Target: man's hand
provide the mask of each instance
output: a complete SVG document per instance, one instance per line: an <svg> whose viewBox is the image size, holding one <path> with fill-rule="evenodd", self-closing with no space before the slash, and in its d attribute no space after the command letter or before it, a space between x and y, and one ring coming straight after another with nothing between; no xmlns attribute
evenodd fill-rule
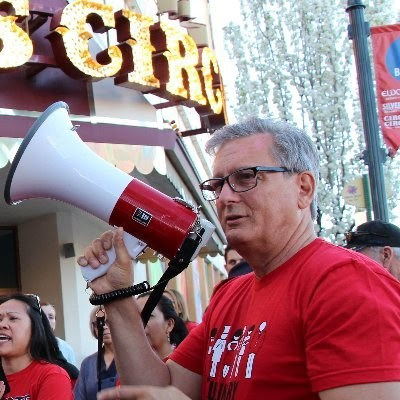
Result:
<svg viewBox="0 0 400 400"><path fill-rule="evenodd" d="M125 246L123 239L123 229L119 228L115 231L108 231L104 233L98 238L93 241L92 244L85 249L84 255L79 257L77 261L81 267L92 268L97 269L100 265L108 262L108 256L106 252L114 246L116 257L114 262L109 269L106 274L92 281L89 285L96 294L100 294L131 286L133 281L132 270L132 259Z"/></svg>
<svg viewBox="0 0 400 400"><path fill-rule="evenodd" d="M1 399L5 392L5 385L3 381L0 381L0 399Z"/></svg>
<svg viewBox="0 0 400 400"><path fill-rule="evenodd" d="M97 400L190 400L190 398L185 395L174 386L163 387L147 386L123 386L104 390L97 395Z"/></svg>

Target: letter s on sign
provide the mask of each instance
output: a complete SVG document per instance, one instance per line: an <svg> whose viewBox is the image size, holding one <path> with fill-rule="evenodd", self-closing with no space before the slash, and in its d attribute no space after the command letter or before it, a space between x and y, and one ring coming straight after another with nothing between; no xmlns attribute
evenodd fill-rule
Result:
<svg viewBox="0 0 400 400"><path fill-rule="evenodd" d="M15 15L0 16L0 69L13 68L23 65L31 58L33 51L33 46L28 34L19 27L16 22L19 17L25 17L29 15L29 0L9 0L6 2L0 0L0 5L7 3L11 5L7 11L9 14L14 8Z"/></svg>

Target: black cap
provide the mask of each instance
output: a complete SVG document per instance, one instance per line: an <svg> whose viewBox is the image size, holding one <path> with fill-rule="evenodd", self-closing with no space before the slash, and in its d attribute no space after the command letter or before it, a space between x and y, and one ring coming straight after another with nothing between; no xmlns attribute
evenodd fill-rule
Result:
<svg viewBox="0 0 400 400"><path fill-rule="evenodd" d="M369 246L376 246L381 247L385 246L396 247L400 247L400 230L396 225L377 220L373 221L367 222L358 226L356 231L347 233L346 235L347 245L344 247L357 251Z"/></svg>

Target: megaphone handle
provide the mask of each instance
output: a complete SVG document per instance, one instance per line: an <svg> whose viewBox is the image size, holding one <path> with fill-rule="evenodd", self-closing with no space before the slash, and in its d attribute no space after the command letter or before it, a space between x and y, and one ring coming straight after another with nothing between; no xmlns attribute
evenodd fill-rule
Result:
<svg viewBox="0 0 400 400"><path fill-rule="evenodd" d="M116 256L114 247L112 247L107 253L109 260L107 264L102 264L97 268L95 269L89 266L84 267L80 267L82 275L86 282L90 282L103 275L106 274L111 265L115 262ZM132 259L136 259L144 250L148 245L135 237L124 231L123 235L123 239L127 249Z"/></svg>

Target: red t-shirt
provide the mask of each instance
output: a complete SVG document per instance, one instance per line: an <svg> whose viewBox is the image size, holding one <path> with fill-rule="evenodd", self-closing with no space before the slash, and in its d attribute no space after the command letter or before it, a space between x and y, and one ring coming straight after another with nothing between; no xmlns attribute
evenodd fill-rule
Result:
<svg viewBox="0 0 400 400"><path fill-rule="evenodd" d="M202 385L202 398L210 400L233 399L309 400L319 399L317 393L323 390L353 384L400 380L400 283L387 273L381 266L361 255L332 245L317 238L280 267L260 279L251 274L236 278L219 289L215 294L201 324L191 332L169 358L186 368L203 376Z"/></svg>
<svg viewBox="0 0 400 400"><path fill-rule="evenodd" d="M18 372L6 376L10 386L11 391L5 395L5 400L73 400L73 395L70 378L65 370L56 365L45 362L33 361L28 367Z"/></svg>
<svg viewBox="0 0 400 400"><path fill-rule="evenodd" d="M198 323L193 321L187 321L186 320L185 325L189 333L192 330L197 326L198 326Z"/></svg>

